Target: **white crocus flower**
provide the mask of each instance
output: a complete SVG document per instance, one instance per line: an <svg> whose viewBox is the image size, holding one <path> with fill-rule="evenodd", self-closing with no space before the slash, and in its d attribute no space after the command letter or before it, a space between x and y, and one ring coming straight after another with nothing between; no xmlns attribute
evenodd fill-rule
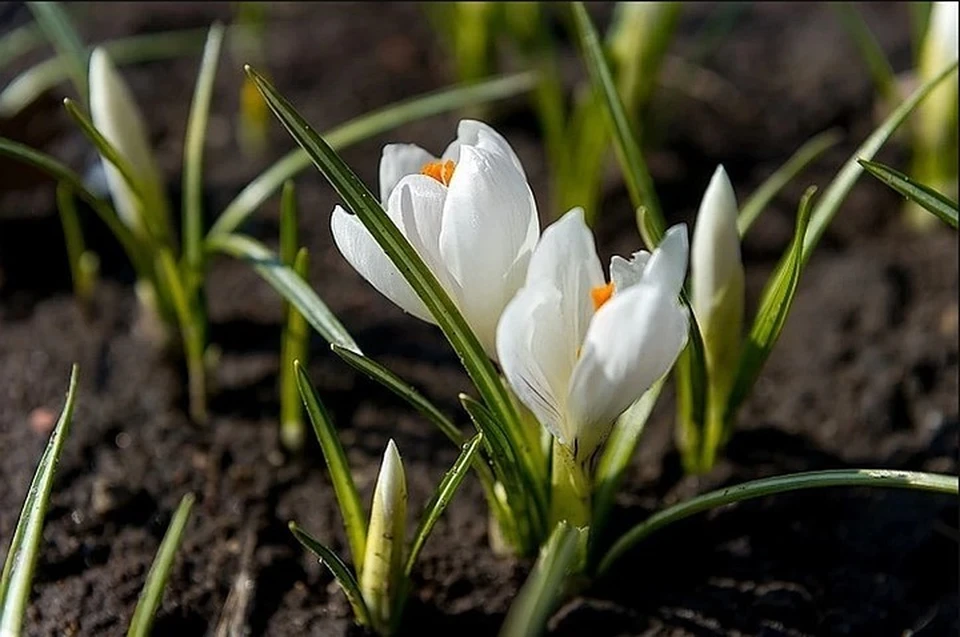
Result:
<svg viewBox="0 0 960 637"><path fill-rule="evenodd" d="M167 222L166 202L163 193L163 180L148 140L147 129L140 111L127 85L118 72L105 50L98 47L91 54L89 65L89 93L91 118L94 125L127 162L139 182L150 205L162 207L157 211L157 218L162 224ZM118 215L129 228L143 233L147 223L142 214L141 203L117 168L110 161L102 160L108 188Z"/></svg>
<svg viewBox="0 0 960 637"><path fill-rule="evenodd" d="M496 326L503 309L522 284L531 255L539 237L539 222L535 201L518 158L506 140L488 125L468 119L459 123L458 136L438 158L412 143L385 146L380 165L380 192L385 211L429 267L462 312L488 354L494 358ZM337 205L331 218L331 229L338 248L349 263L381 293L404 310L425 321L436 323L428 310L358 218Z"/></svg>
<svg viewBox="0 0 960 637"><path fill-rule="evenodd" d="M498 326L497 345L503 372L517 396L582 466L587 467L618 416L670 369L687 340L688 315L677 299L685 276L688 249L686 228L682 225L672 227L653 254L640 250L628 260L615 255L610 264L611 281L606 285L592 234L584 222L583 210L576 207L546 229L531 259L525 284L507 307Z"/></svg>
<svg viewBox="0 0 960 637"><path fill-rule="evenodd" d="M718 166L704 194L697 216L690 257L692 306L700 327L704 341L711 387L711 398L717 398L714 405L720 409L732 382L739 356L744 304L744 275L737 224L738 208L734 190L723 167Z"/></svg>

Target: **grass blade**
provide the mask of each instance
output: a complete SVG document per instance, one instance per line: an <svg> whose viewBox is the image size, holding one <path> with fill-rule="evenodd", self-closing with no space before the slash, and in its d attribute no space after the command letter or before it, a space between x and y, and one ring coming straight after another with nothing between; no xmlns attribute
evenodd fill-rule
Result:
<svg viewBox="0 0 960 637"><path fill-rule="evenodd" d="M603 558L597 572L599 576L606 573L627 550L656 531L672 523L713 508L757 498L796 490L844 486L855 487L898 488L956 495L958 491L958 478L954 476L907 471L875 469L851 469L818 471L790 474L760 479L713 491L696 497L658 512L623 535Z"/></svg>
<svg viewBox="0 0 960 637"><path fill-rule="evenodd" d="M0 635L19 635L29 598L33 575L42 539L43 527L56 470L63 448L71 428L78 381L78 365L73 365L63 409L34 475L9 548L0 580Z"/></svg>
<svg viewBox="0 0 960 637"><path fill-rule="evenodd" d="M453 497L466 475L482 440L482 434L478 433L464 446L462 451L452 467L443 478L430 501L426 506L422 515L409 552L405 568L405 575L409 577L420 553L434 526Z"/></svg>
<svg viewBox="0 0 960 637"><path fill-rule="evenodd" d="M737 221L739 233L741 237L745 236L749 228L781 190L810 164L839 142L842 138L839 129L831 129L815 136L802 145L784 164L764 181L744 203L740 211Z"/></svg>
<svg viewBox="0 0 960 637"><path fill-rule="evenodd" d="M908 176L886 165L861 159L859 163L866 171L906 198L916 203L942 220L953 228L958 228L958 209L957 204L941 193L925 185L915 181Z"/></svg>
<svg viewBox="0 0 960 637"><path fill-rule="evenodd" d="M657 382L620 416L604 446L604 450L594 473L593 508L590 538L590 553L593 554L595 539L600 537L626 470L632 458L646 423L658 399L666 377Z"/></svg>
<svg viewBox="0 0 960 637"><path fill-rule="evenodd" d="M286 317L281 345L280 392L281 441L287 449L298 450L302 448L304 438L303 407L299 395L294 364L297 360L306 365L309 347L309 329L305 318L293 305L287 304ZM292 267L294 273L307 283L309 260L307 249L302 247L294 259Z"/></svg>
<svg viewBox="0 0 960 637"><path fill-rule="evenodd" d="M837 13L841 23L853 41L868 69L878 94L886 101L893 103L898 100L898 90L896 77L892 67L886 55L861 14L850 1L830 4Z"/></svg>
<svg viewBox="0 0 960 637"><path fill-rule="evenodd" d="M27 2L28 6L32 12L39 26L69 69L68 73L83 103L88 104L88 86L87 81L88 53L79 35L75 29L69 17L60 4L56 2Z"/></svg>
<svg viewBox="0 0 960 637"><path fill-rule="evenodd" d="M572 8L583 54L595 92L603 97L604 111L612 134L617 155L622 167L627 188L635 208L645 207L647 214L638 216L638 227L649 250L653 250L662 238L666 226L652 180L618 92L596 31L582 3L574 1Z"/></svg>
<svg viewBox="0 0 960 637"><path fill-rule="evenodd" d="M548 620L563 594L566 578L573 569L577 558L577 548L582 531L569 526L566 522L560 522L555 528L547 542L541 550L533 569L509 610L500 633L500 637L535 637L543 633Z"/></svg>
<svg viewBox="0 0 960 637"><path fill-rule="evenodd" d="M300 394L323 452L343 520L352 555L357 572L362 572L366 541L366 517L342 447L331 419L308 376L299 362L294 362Z"/></svg>
<svg viewBox="0 0 960 637"><path fill-rule="evenodd" d="M803 263L807 262L823 233L859 177L863 170L858 160L872 160L875 154L928 94L957 69L958 64L955 60L935 77L915 91L910 97L903 101L854 153L841 169L824 193L812 213L803 248Z"/></svg>
<svg viewBox="0 0 960 637"><path fill-rule="evenodd" d="M183 170L183 245L182 249L188 292L192 299L202 286L204 265L204 240L202 203L203 197L203 153L215 78L224 32L223 26L217 23L211 27L206 41L188 118L184 147Z"/></svg>
<svg viewBox="0 0 960 637"><path fill-rule="evenodd" d="M248 66L246 70L256 83L271 109L298 144L307 151L315 165L335 189L346 205L361 221L423 302L445 334L495 417L504 424L511 443L521 457L523 470L537 476L534 454L539 449L532 449L525 439L517 413L497 372L459 310L419 255L387 215L376 198L356 175L327 143L265 79Z"/></svg>
<svg viewBox="0 0 960 637"><path fill-rule="evenodd" d="M455 424L424 396L398 376L372 359L363 355L334 344L330 348L347 363L352 367L385 387L404 400L430 421L437 426L440 431L455 444L459 446L466 443L467 439Z"/></svg>
<svg viewBox="0 0 960 637"><path fill-rule="evenodd" d="M782 330L788 316L798 285L802 269L802 248L807 230L815 187L811 186L804 194L799 205L795 232L791 243L768 282L762 295L756 315L742 350L736 377L729 395L723 422L731 423L739 406L749 394Z"/></svg>
<svg viewBox="0 0 960 637"><path fill-rule="evenodd" d="M316 540L294 522L289 522L289 529L300 543L317 557L321 563L325 565L337 581L351 605L358 623L365 626L370 626L370 614L365 604L356 579L349 569L334 552Z"/></svg>
<svg viewBox="0 0 960 637"><path fill-rule="evenodd" d="M289 267L284 265L275 254L262 244L251 238L243 235L229 234L209 238L206 245L209 250L217 251L249 262L257 273L300 312L315 330L329 342L359 353L360 349L348 332L308 284Z"/></svg>
<svg viewBox="0 0 960 637"><path fill-rule="evenodd" d="M26 23L0 36L0 69L4 68L18 57L27 53L37 48L45 41L43 32L36 23Z"/></svg>
<svg viewBox="0 0 960 637"><path fill-rule="evenodd" d="M117 65L159 60L187 55L201 50L207 33L206 29L185 29L187 30L144 34L104 42L102 46ZM18 75L6 85L0 94L0 117L13 117L44 93L70 77L70 65L62 57L53 57L29 68ZM93 49L87 48L87 56Z"/></svg>
<svg viewBox="0 0 960 637"><path fill-rule="evenodd" d="M82 306L90 302L95 289L99 261L94 253L86 250L85 243L75 203L75 196L70 186L64 182L58 182L56 192L57 206L64 234L65 245L75 297Z"/></svg>
<svg viewBox="0 0 960 637"><path fill-rule="evenodd" d="M149 572L128 629L127 637L149 637L154 620L158 609L185 530L190 518L190 513L196 498L191 492L183 496L167 530Z"/></svg>
<svg viewBox="0 0 960 637"><path fill-rule="evenodd" d="M535 84L535 75L524 73L473 84L463 84L432 92L407 100L396 103L356 118L334 128L322 135L331 148L338 150L405 124L434 115L513 96L531 89ZM210 231L210 236L233 232L286 181L311 165L311 158L304 149L297 149L287 154L246 186L224 210Z"/></svg>

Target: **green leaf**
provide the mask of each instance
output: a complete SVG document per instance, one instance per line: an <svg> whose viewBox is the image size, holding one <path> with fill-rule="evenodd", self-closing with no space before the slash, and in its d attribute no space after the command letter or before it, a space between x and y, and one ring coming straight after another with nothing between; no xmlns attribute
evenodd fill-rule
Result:
<svg viewBox="0 0 960 637"><path fill-rule="evenodd" d="M450 470L446 474L438 486L432 498L425 508L414 536L405 566L405 575L409 578L418 557L432 530L464 479L482 440L482 434L478 432L463 448L461 453Z"/></svg>
<svg viewBox="0 0 960 637"><path fill-rule="evenodd" d="M289 528L299 542L316 556L322 564L324 564L335 578L346 596L354 612L357 623L366 626L370 626L370 615L362 597L358 583L354 575L338 556L331 550L312 537L294 522L289 522Z"/></svg>
<svg viewBox="0 0 960 637"><path fill-rule="evenodd" d="M145 34L105 42L101 45L117 65L173 58L194 53L202 48L206 35L206 29L187 29L187 30ZM0 117L12 118L34 101L42 94L70 77L70 67L69 60L56 56L31 67L21 73L8 83L0 93ZM88 56L92 49L88 47L86 52Z"/></svg>
<svg viewBox="0 0 960 637"><path fill-rule="evenodd" d="M282 263L275 254L262 244L247 236L229 234L210 237L207 242L207 249L226 254L249 262L257 273L300 312L315 330L329 342L359 353L359 348L349 333L307 283L290 268Z"/></svg>
<svg viewBox="0 0 960 637"><path fill-rule="evenodd" d="M45 450L39 462L17 523L0 578L0 635L19 635L29 599L33 575L39 553L44 523L57 466L65 443L71 428L78 381L78 365L73 365L63 409Z"/></svg>
<svg viewBox="0 0 960 637"><path fill-rule="evenodd" d="M767 207L773 199L786 185L800 174L806 167L839 142L842 137L839 129L831 129L815 136L802 145L783 165L766 179L742 205L737 221L740 237L745 236L748 230L753 223Z"/></svg>
<svg viewBox="0 0 960 637"><path fill-rule="evenodd" d="M498 479L503 485L513 522L519 534L523 552L538 545L546 527L545 515L547 510L546 495L543 491L544 485L533 482L529 474L523 470L515 449L510 443L508 436L501 423L497 421L483 404L465 394L460 394L459 399L479 432L483 434L483 441L488 456L492 462Z"/></svg>
<svg viewBox="0 0 960 637"><path fill-rule="evenodd" d="M593 508L590 537L590 554L595 550L594 541L600 536L608 518L626 470L633 456L646 423L658 399L666 377L659 380L619 417L606 443L594 473Z"/></svg>
<svg viewBox="0 0 960 637"><path fill-rule="evenodd" d="M190 518L190 511L196 499L191 492L183 496L167 530L149 572L128 629L127 637L149 637L154 619L162 600L163 593L185 530Z"/></svg>
<svg viewBox="0 0 960 637"><path fill-rule="evenodd" d="M454 423L424 396L398 376L372 359L363 355L334 344L330 348L348 364L371 379L381 384L413 407L420 413L438 427L442 433L455 444L464 445L467 439Z"/></svg>
<svg viewBox="0 0 960 637"><path fill-rule="evenodd" d="M295 362L298 387L306 410L313 425L314 431L322 449L340 509L356 570L362 573L366 542L366 517L342 447L331 419L308 376L299 362Z"/></svg>
<svg viewBox="0 0 960 637"><path fill-rule="evenodd" d="M749 394L780 334L788 316L798 285L802 269L802 248L809 221L815 187L810 186L804 194L799 206L794 237L764 289L757 312L742 351L736 375L726 406L724 422L731 423L738 408Z"/></svg>
<svg viewBox="0 0 960 637"><path fill-rule="evenodd" d="M956 60L935 77L915 91L912 95L900 104L851 156L828 187L812 212L808 231L804 241L802 262L806 263L830 222L863 171L858 159L872 160L875 154L925 97L944 80L956 71L958 64Z"/></svg>
<svg viewBox="0 0 960 637"><path fill-rule="evenodd" d="M38 48L45 40L43 33L36 23L28 23L15 28L0 36L0 69L4 68L11 63L18 57Z"/></svg>
<svg viewBox="0 0 960 637"><path fill-rule="evenodd" d="M861 159L857 162L869 173L903 196L919 205L936 216L953 228L958 228L958 208L957 204L941 193L912 179L908 176L886 165Z"/></svg>
<svg viewBox="0 0 960 637"><path fill-rule="evenodd" d="M285 321L281 346L280 389L281 441L289 450L299 450L303 446L304 432L302 405L299 396L296 373L294 363L299 360L304 365L307 359L309 346L309 329L305 318L294 306L287 304ZM306 282L308 274L309 260L307 249L302 247L294 259L292 270Z"/></svg>
<svg viewBox="0 0 960 637"><path fill-rule="evenodd" d="M339 150L407 123L434 115L512 96L531 89L535 84L536 77L528 72L498 78L474 84L464 84L432 92L382 108L349 121L322 134L331 148ZM288 153L247 185L224 210L211 229L209 236L233 232L271 196L286 181L308 167L312 162L306 150L298 149Z"/></svg>
<svg viewBox="0 0 960 637"><path fill-rule="evenodd" d="M40 27L59 55L68 66L70 76L83 103L86 104L88 99L88 79L87 75L88 61L88 54L79 35L75 29L69 17L60 4L56 2L27 2L28 5Z"/></svg>
<svg viewBox="0 0 960 637"><path fill-rule="evenodd" d="M830 5L837 13L841 23L856 46L860 55L868 68L878 94L885 100L892 103L898 99L898 90L896 77L890 62L861 14L851 2L830 3Z"/></svg>
<svg viewBox="0 0 960 637"><path fill-rule="evenodd" d="M91 259L92 252L87 252L75 202L75 196L71 187L66 182L58 182L56 192L57 206L64 234L65 245L75 297L82 304L88 303L94 291L95 282L95 272L84 266L84 259Z"/></svg>
<svg viewBox="0 0 960 637"><path fill-rule="evenodd" d="M583 53L595 92L602 96L606 107L604 111L615 143L615 147L629 193L635 208L645 207L649 214L637 218L641 233L648 248L652 251L662 238L666 226L652 180L643 157L642 152L631 126L608 65L596 31L582 3L574 2L572 7Z"/></svg>
<svg viewBox="0 0 960 637"><path fill-rule="evenodd" d="M204 49L187 123L183 162L183 250L183 255L188 289L192 298L202 284L204 267L204 240L202 203L203 199L203 153L215 78L224 32L224 27L216 22L210 29Z"/></svg>
<svg viewBox="0 0 960 637"><path fill-rule="evenodd" d="M298 206L295 187L293 180L289 180L284 183L281 194L279 232L279 257L282 263L292 266L300 248L298 226Z"/></svg>
<svg viewBox="0 0 960 637"><path fill-rule="evenodd" d="M535 637L543 633L547 622L563 595L567 577L574 568L577 557L577 548L583 532L570 526L565 522L560 522L555 528L546 544L542 548L538 558L527 580L519 592L508 612L500 632L500 637Z"/></svg>
<svg viewBox="0 0 960 637"><path fill-rule="evenodd" d="M328 144L264 78L247 66L247 73L256 83L271 109L298 144L307 151L315 165L335 189L346 205L360 220L407 281L442 329L494 416L505 425L510 442L520 457L522 470L538 476L535 454L540 450L531 448L522 432L518 415L496 370L456 305L449 297L432 272L383 209L377 199L360 179Z"/></svg>
<svg viewBox="0 0 960 637"><path fill-rule="evenodd" d="M701 495L658 512L623 535L606 554L600 563L597 574L602 575L615 565L618 559L636 544L658 530L678 521L704 511L726 505L775 494L798 490L841 486L908 489L956 495L958 491L958 478L954 476L907 471L876 469L846 469L806 472L765 478L724 488Z"/></svg>

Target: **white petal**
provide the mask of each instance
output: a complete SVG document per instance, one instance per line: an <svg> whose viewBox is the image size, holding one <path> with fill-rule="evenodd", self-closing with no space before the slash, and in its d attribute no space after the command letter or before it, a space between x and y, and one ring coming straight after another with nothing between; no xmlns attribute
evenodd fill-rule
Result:
<svg viewBox="0 0 960 637"><path fill-rule="evenodd" d="M670 369L686 342L688 326L687 314L678 301L675 293L654 281L646 279L642 282L615 296L597 311L589 327L580 356L571 378L567 406L572 428L576 433L576 452L581 461L589 458L606 438L616 418Z"/></svg>
<svg viewBox="0 0 960 637"><path fill-rule="evenodd" d="M387 208L388 214L401 228L403 233L435 274L447 278L446 269L441 260L439 248L439 239L442 222L443 207L447 191L446 187L434 179L423 175L416 174L403 177L394 189L388 201Z"/></svg>
<svg viewBox="0 0 960 637"><path fill-rule="evenodd" d="M659 246L654 250L643 269L643 281L656 281L657 285L672 293L674 297L679 295L686 273L689 248L686 224L677 224L667 230Z"/></svg>
<svg viewBox="0 0 960 637"><path fill-rule="evenodd" d="M413 290L357 217L348 213L338 205L334 210L331 219L331 229L336 245L345 259L377 290L405 311L429 323L436 323L430 313Z"/></svg>
<svg viewBox="0 0 960 637"><path fill-rule="evenodd" d="M405 474L400 456L394 441L390 439L383 455L374 495L374 503L381 506L381 514L391 523L386 526L390 528L403 528L405 521L401 520L397 524L393 524L395 517L405 507L406 495L406 489Z"/></svg>
<svg viewBox="0 0 960 637"><path fill-rule="evenodd" d="M524 287L509 303L503 313L498 326L496 343L499 361L506 379L519 399L553 435L562 441L568 441L570 432L566 430L565 403L568 380L576 357L557 344L563 340L564 327L559 319L562 299L559 291L548 285Z"/></svg>
<svg viewBox="0 0 960 637"><path fill-rule="evenodd" d="M591 290L604 284L602 269L597 254L593 235L585 223L583 208L574 208L545 229L541 239L533 253L527 273L527 286L536 286L548 284L560 291L563 301L558 319L563 323L563 339L557 342L556 347L563 348L574 356L582 343L594 311Z"/></svg>
<svg viewBox="0 0 960 637"><path fill-rule="evenodd" d="M931 4L927 39L929 39L932 51L941 61L941 65L937 70L957 60L960 49L960 43L958 37L958 10L960 3L953 1L938 1Z"/></svg>
<svg viewBox="0 0 960 637"><path fill-rule="evenodd" d="M699 321L707 320L715 299L731 282L743 276L737 220L738 210L734 190L722 166L716 170L704 195L698 212L690 256L692 304Z"/></svg>
<svg viewBox="0 0 960 637"><path fill-rule="evenodd" d="M444 207L439 251L453 278L463 290L462 310L488 352L495 351L496 326L503 308L514 294L519 277L514 275L517 262L526 257L536 240L537 212L532 193L523 175L501 154L470 146L462 146L460 160L450 182Z"/></svg>
<svg viewBox="0 0 960 637"><path fill-rule="evenodd" d="M620 293L624 291L628 288L638 283L642 280L644 270L651 254L645 250L641 250L632 254L631 259L628 260L616 255L612 257L610 267L610 279L614 284L614 293Z"/></svg>
<svg viewBox="0 0 960 637"><path fill-rule="evenodd" d="M451 159L458 163L460 159L460 146L465 145L474 146L493 151L498 151L509 158L525 178L525 173L517 155L505 138L490 126L477 120L460 120L457 137L447 148L442 155L442 159Z"/></svg>
<svg viewBox="0 0 960 637"><path fill-rule="evenodd" d="M428 152L415 144L387 144L383 149L379 167L380 200L383 204L388 201L395 187L403 177L413 174L418 174L424 165L437 159Z"/></svg>
<svg viewBox="0 0 960 637"><path fill-rule="evenodd" d="M162 191L162 180L148 140L147 130L140 111L130 91L103 48L96 48L91 55L89 65L90 112L93 124L127 161L138 178L144 181L146 186ZM116 210L125 223L132 228L141 227L139 200L129 188L120 172L109 162L103 160L108 185Z"/></svg>

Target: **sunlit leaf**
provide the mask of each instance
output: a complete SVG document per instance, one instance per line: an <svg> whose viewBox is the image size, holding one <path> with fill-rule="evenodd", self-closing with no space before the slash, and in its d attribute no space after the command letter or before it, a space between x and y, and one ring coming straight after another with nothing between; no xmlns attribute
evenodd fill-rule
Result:
<svg viewBox="0 0 960 637"><path fill-rule="evenodd" d="M875 162L864 160L858 160L860 165L872 175L906 198L916 203L954 228L958 228L958 208L957 204L941 193L923 184L916 182L908 176L888 166Z"/></svg>

